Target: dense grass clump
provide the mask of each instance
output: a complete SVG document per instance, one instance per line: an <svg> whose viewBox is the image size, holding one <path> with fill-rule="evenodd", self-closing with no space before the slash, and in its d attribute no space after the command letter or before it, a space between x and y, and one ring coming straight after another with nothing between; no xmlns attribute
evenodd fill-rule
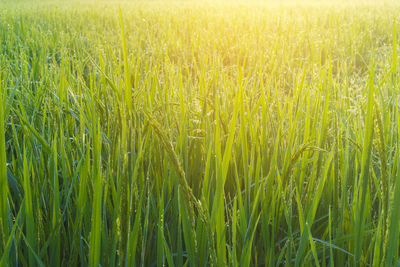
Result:
<svg viewBox="0 0 400 267"><path fill-rule="evenodd" d="M298 3L277 4L254 2L110 2L0 3L0 266L316 266L391 266L399 263L400 179L400 87L397 33L400 29L400 7L394 3L377 4L357 2L352 4Z"/></svg>

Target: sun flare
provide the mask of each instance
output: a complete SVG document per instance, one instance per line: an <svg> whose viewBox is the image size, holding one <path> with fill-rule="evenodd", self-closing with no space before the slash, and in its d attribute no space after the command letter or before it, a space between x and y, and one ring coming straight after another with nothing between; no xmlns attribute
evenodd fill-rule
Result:
<svg viewBox="0 0 400 267"><path fill-rule="evenodd" d="M398 43L400 5L394 1L290 1L212 1L172 0L158 1L32 1L0 2L0 266L348 266L392 266L399 264L400 178L400 89Z"/></svg>

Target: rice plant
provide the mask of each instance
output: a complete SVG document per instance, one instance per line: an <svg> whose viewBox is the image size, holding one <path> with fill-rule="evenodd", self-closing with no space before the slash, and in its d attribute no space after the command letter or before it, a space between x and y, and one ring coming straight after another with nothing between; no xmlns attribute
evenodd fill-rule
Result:
<svg viewBox="0 0 400 267"><path fill-rule="evenodd" d="M0 266L399 266L400 176L400 91L398 43L400 5L395 2L356 1L331 3L322 1L251 1L100 1L89 0L81 2L47 1L0 2Z"/></svg>

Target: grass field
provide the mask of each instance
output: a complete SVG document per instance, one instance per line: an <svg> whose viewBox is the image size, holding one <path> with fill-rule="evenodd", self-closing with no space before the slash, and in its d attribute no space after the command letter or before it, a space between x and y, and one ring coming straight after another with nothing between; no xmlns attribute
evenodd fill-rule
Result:
<svg viewBox="0 0 400 267"><path fill-rule="evenodd" d="M325 2L203 2L181 1L119 2L2 2L0 6L0 266L393 266L399 264L400 196L400 93L399 59L400 6L394 2L341 2L333 4Z"/></svg>

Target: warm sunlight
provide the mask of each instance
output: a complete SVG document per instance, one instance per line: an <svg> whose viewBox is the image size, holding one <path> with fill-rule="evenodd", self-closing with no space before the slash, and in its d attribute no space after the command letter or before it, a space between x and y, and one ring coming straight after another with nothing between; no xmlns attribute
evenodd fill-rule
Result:
<svg viewBox="0 0 400 267"><path fill-rule="evenodd" d="M354 1L302 0L262 1L218 0L150 0L16 1L2 0L0 4L0 266L354 266L394 266L399 263L400 179L400 89L398 46L400 4L395 1L358 0Z"/></svg>

